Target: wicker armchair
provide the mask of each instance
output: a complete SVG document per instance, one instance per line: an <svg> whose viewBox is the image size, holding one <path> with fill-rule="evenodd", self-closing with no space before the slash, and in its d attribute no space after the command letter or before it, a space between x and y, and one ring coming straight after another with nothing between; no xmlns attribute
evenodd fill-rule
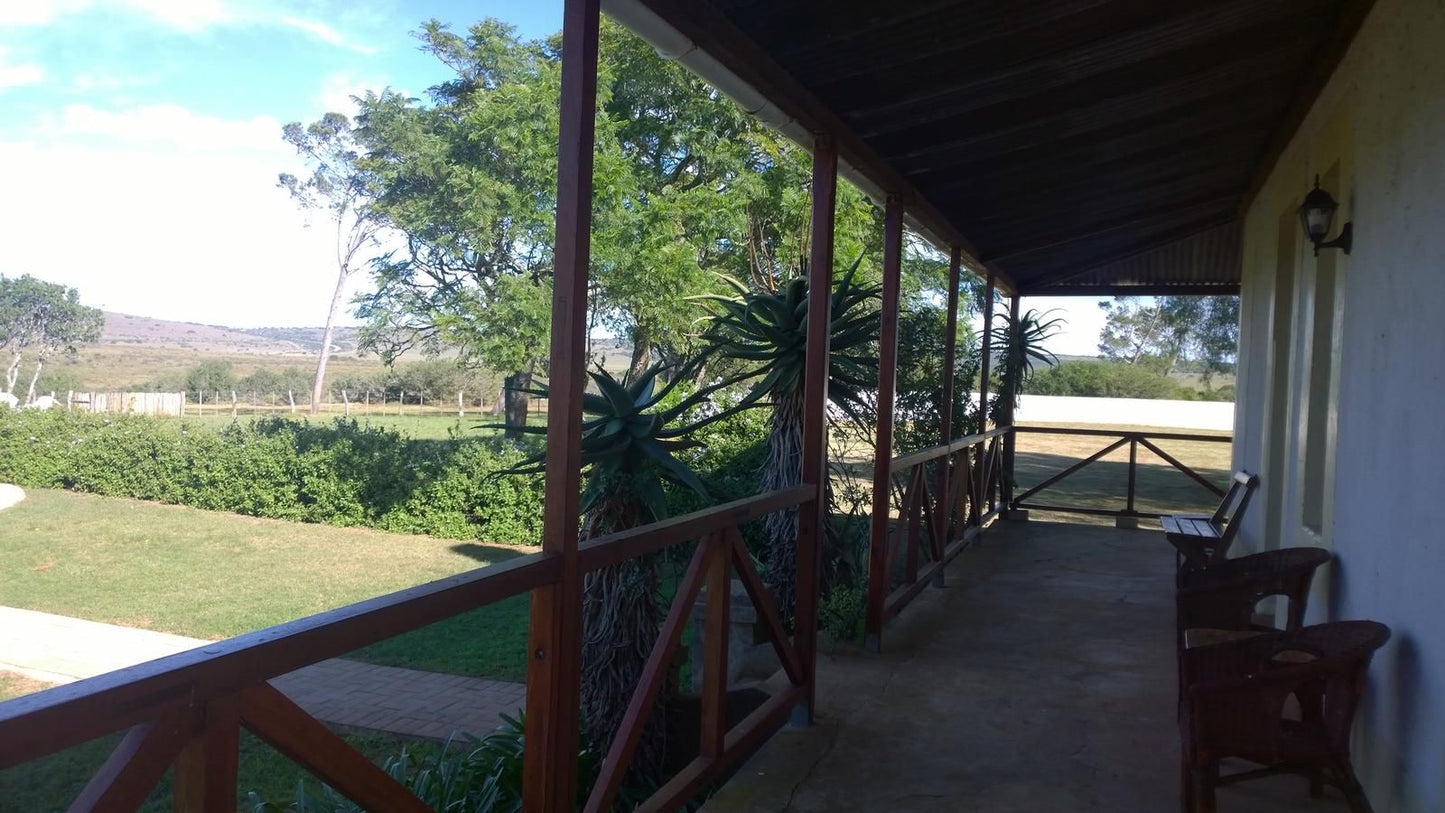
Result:
<svg viewBox="0 0 1445 813"><path fill-rule="evenodd" d="M1333 557L1327 549L1314 547L1298 547L1275 550L1224 561L1207 569L1181 572L1176 597L1176 619L1180 648L1186 630L1200 628L1240 631L1250 630L1272 631L1274 627L1262 627L1255 624L1253 619L1256 604L1268 596L1283 596L1288 602L1287 630L1298 630L1303 624L1309 594L1315 571Z"/></svg>
<svg viewBox="0 0 1445 813"><path fill-rule="evenodd" d="M1318 796L1324 783L1340 787L1353 813L1374 813L1352 768L1349 747L1351 727L1371 657L1390 635L1388 627L1371 621L1349 621L1318 625L1186 650L1181 655L1184 690L1179 716L1183 741L1182 798L1185 813L1212 813L1215 809L1215 787L1281 773L1298 773L1309 778L1311 795ZM1221 777L1219 767L1225 758L1240 758L1264 767ZM1299 720L1286 717L1286 702L1292 695L1299 702Z"/></svg>

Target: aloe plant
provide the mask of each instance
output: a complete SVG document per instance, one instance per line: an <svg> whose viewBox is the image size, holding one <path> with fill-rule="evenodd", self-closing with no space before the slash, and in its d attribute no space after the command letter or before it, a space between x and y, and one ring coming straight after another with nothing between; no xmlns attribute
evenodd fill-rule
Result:
<svg viewBox="0 0 1445 813"><path fill-rule="evenodd" d="M666 482L706 495L704 483L674 454L702 445L687 435L750 406L745 404L696 416L695 408L708 403L712 393L739 382L739 377L720 381L679 399L668 399L682 381L690 378L695 366L689 363L662 387L657 384L665 365L654 365L629 384L621 382L603 368L588 372L596 391L584 393L581 458L587 480L581 503L582 519L581 538L585 540L667 518ZM661 612L656 596L658 556L649 554L591 572L584 577L584 626L581 701L585 744L593 753L605 753L621 722L660 628ZM663 715L653 714L638 746L629 775L633 781L646 782L654 779L665 755ZM513 473L540 472L544 465L541 453L512 469ZM543 434L545 427L531 426L525 432ZM530 391L546 398L546 386Z"/></svg>
<svg viewBox="0 0 1445 813"><path fill-rule="evenodd" d="M1007 314L1001 314L991 329L992 344L1000 350L1000 362L998 370L999 388L997 395L989 409L989 415L996 423L1003 414L1003 404L1018 405L1018 399L1027 383L1033 378L1037 364L1052 366L1058 364L1058 358L1043 346L1064 324L1064 318L1051 316L1052 312L1041 312L1032 309L1022 314L1016 322Z"/></svg>
<svg viewBox="0 0 1445 813"><path fill-rule="evenodd" d="M713 313L703 334L707 352L740 361L758 377L743 404L766 400L772 410L768 460L759 485L764 492L798 485L801 481L801 460L803 417L803 382L805 369L808 316L808 281L805 273L784 283L777 291L755 291L735 279L723 277L734 294L701 297ZM858 423L866 422L873 408L870 392L876 389L877 361L875 349L879 326L875 303L882 289L857 282L860 259L838 281L830 297L831 316L829 336L830 360L828 395L830 402ZM796 511L791 509L770 514L765 521L768 542L765 579L784 615L790 618L795 605L797 533Z"/></svg>

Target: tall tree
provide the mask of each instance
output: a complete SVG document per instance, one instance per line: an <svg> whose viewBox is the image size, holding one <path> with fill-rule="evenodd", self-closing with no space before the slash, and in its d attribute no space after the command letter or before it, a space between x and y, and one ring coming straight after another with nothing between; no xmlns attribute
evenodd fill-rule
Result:
<svg viewBox="0 0 1445 813"><path fill-rule="evenodd" d="M490 19L473 26L464 37L431 20L419 32L422 48L455 72L455 78L429 90L428 104L387 91L362 98L358 135L368 152L360 163L375 177L378 193L373 206L405 235L406 245L372 263L376 292L359 300L357 314L365 320L360 340L389 362L412 347L432 354L449 347L458 349L462 362L507 372L505 420L509 436L518 437L527 417L527 391L548 352L559 81L558 43L521 40L511 26ZM607 161L599 160L599 189L606 189Z"/></svg>
<svg viewBox="0 0 1445 813"><path fill-rule="evenodd" d="M1107 318L1100 338L1099 349L1101 356L1134 364L1144 363L1155 366L1167 376L1184 360L1200 363L1205 377L1231 368L1237 351L1239 323L1239 298L1234 296L1169 296L1146 299L1122 296L1099 304Z"/></svg>
<svg viewBox="0 0 1445 813"><path fill-rule="evenodd" d="M358 164L360 154L352 122L344 114L331 112L309 125L293 122L283 127L283 136L307 162L311 174L304 178L288 173L279 173L278 182L307 214L324 213L335 228L334 242L337 277L334 291L327 314L311 393L310 414L319 415L327 365L332 352L335 321L340 311L347 282L366 261L365 250L378 245L378 235L385 227L386 219L372 204L375 187L370 175Z"/></svg>
<svg viewBox="0 0 1445 813"><path fill-rule="evenodd" d="M46 362L57 352L75 353L80 345L99 341L104 322L103 311L80 304L78 290L59 284L46 282L27 275L16 278L0 278L0 344L10 349L12 356L6 375L6 393L13 396L23 355L28 348L35 348L37 354L35 368L28 386L26 402L34 401L36 383Z"/></svg>

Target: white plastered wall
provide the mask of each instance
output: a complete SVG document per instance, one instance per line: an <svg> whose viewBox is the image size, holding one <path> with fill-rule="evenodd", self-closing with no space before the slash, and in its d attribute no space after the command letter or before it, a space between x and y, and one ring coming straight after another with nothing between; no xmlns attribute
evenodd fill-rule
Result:
<svg viewBox="0 0 1445 813"><path fill-rule="evenodd" d="M1235 465L1260 472L1266 485L1241 531L1245 546L1254 549L1320 543L1334 549L1337 561L1322 574L1311 604L1310 620L1369 618L1391 625L1393 640L1377 655L1356 730L1355 759L1376 810L1408 813L1445 812L1445 5L1437 0L1379 0L1340 65L1252 204L1246 222L1239 391L1235 424ZM1334 256L1337 291L1328 327L1329 347L1318 348L1313 294L1321 272L1298 227L1282 228L1318 173L1343 205L1337 222L1354 221L1354 249L1349 257ZM1323 371L1331 380L1324 401L1326 477L1316 484L1324 511L1318 533L1305 528L1304 428L1308 421L1310 377ZM1285 308L1275 307L1280 265L1292 275ZM1300 241L1293 262L1280 261L1283 235ZM1279 526L1267 523L1270 495L1278 507ZM1284 452L1282 460L1271 459L1271 437ZM1324 364L1310 363L1314 352L1328 353Z"/></svg>

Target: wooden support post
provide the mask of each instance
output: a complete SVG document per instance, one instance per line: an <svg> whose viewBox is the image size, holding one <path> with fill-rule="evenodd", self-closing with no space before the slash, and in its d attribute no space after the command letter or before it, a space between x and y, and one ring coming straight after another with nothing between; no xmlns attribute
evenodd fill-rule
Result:
<svg viewBox="0 0 1445 813"><path fill-rule="evenodd" d="M400 391L400 396L398 402L398 415L400 416L404 414L405 391L404 389Z"/></svg>
<svg viewBox="0 0 1445 813"><path fill-rule="evenodd" d="M952 409L955 391L956 340L961 263L961 249L955 245L950 253L946 316L945 339L940 397L940 445L949 443L953 440ZM950 525L948 519L951 514L948 500L950 477L949 458L945 456L937 461L935 496L934 526L931 530L940 548L946 548L950 540L948 536ZM940 567L933 581L934 586L943 587L945 582L944 571Z"/></svg>
<svg viewBox="0 0 1445 813"><path fill-rule="evenodd" d="M979 396L980 406L980 432L989 431L989 382L991 370L992 340L995 290L995 281L991 273L987 278L984 308L982 346L981 355ZM975 507L973 514L976 524L981 525L986 510L983 505L987 495L986 456L980 446L980 453L976 461L978 469L974 478L975 490L970 498Z"/></svg>
<svg viewBox="0 0 1445 813"><path fill-rule="evenodd" d="M459 418L465 418L465 412L464 391L458 391L457 397L458 413Z"/></svg>
<svg viewBox="0 0 1445 813"><path fill-rule="evenodd" d="M865 637L865 646L872 651L880 651L888 586L888 543L891 509L891 466L895 391L897 367L897 348L904 207L900 199L890 195L886 201L878 381L876 442L874 466Z"/></svg>
<svg viewBox="0 0 1445 813"><path fill-rule="evenodd" d="M558 581L533 591L531 596L526 705L523 807L527 813L572 813L576 810L582 623L582 580L577 558L580 496L580 443L586 343L600 0L565 0L563 16L558 173L547 431L543 541L543 555L561 560Z"/></svg>
<svg viewBox="0 0 1445 813"><path fill-rule="evenodd" d="M1003 437L1002 486L1002 504L1007 516L1013 513L1013 498L1015 483L1015 461L1017 433L1011 431ZM1020 295L1016 293L1010 299L1009 323L1011 327L1017 325L1020 317ZM1010 397L1005 405L1006 425L1013 426L1015 422L1015 409L1014 398Z"/></svg>
<svg viewBox="0 0 1445 813"><path fill-rule="evenodd" d="M718 532L704 540L707 573L706 578L706 600L703 642L704 652L703 679L701 697L700 756L715 758L722 756L727 728L729 623L732 550L730 537Z"/></svg>
<svg viewBox="0 0 1445 813"><path fill-rule="evenodd" d="M205 709L202 729L182 750L174 765L173 806L175 813L208 813L230 809L235 803L237 793L240 716L238 700L233 696L208 703Z"/></svg>
<svg viewBox="0 0 1445 813"><path fill-rule="evenodd" d="M796 590L794 613L795 644L802 673L803 699L791 712L794 725L811 725L814 713L817 634L823 545L827 526L827 414L829 371L829 347L837 177L837 151L831 138L820 135L814 141L812 171L811 245L808 272L809 286L808 300L809 318L806 341L801 472L802 484L815 488L813 501L799 505Z"/></svg>

